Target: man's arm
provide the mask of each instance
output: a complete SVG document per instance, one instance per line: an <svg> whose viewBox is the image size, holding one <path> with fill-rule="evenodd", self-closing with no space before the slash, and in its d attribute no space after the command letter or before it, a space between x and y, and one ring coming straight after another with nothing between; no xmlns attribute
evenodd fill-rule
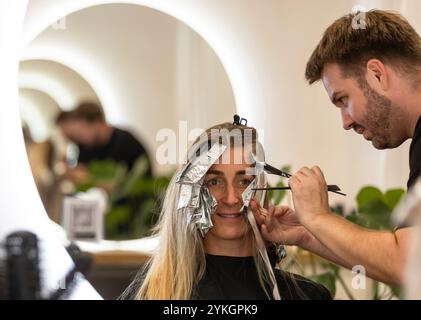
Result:
<svg viewBox="0 0 421 320"><path fill-rule="evenodd" d="M364 267L369 277L392 285L402 285L411 235L413 228L406 228L400 229L393 233L385 231L374 231L362 228L344 219L333 214L327 215L319 215L313 218L311 222L306 222L305 225L311 233L317 235L317 240L327 248L327 252L323 252L323 247L319 254L329 259L329 251L334 255L342 257L336 261L333 255L333 260L337 263L351 269L353 266L360 265Z"/></svg>
<svg viewBox="0 0 421 320"><path fill-rule="evenodd" d="M412 228L406 228L400 229L393 233L384 231L374 231L362 228L330 212L328 204L327 187L321 170L316 166L311 169L303 168L295 175L289 181L293 194L293 199L298 220L328 251L325 252L315 244L315 251L320 251L320 255L328 257L329 252L335 256L340 257L340 261L334 261L348 268L361 264L366 270L368 276L372 278L389 284L396 285L402 284L412 232Z"/></svg>
<svg viewBox="0 0 421 320"><path fill-rule="evenodd" d="M254 214L255 218L261 229L262 235L266 241L284 245L291 245L298 246L326 259L350 269L353 267L345 261L339 256L335 254L325 246L299 222L294 210L286 206L271 206L267 209L261 207L258 202L253 200L249 203Z"/></svg>

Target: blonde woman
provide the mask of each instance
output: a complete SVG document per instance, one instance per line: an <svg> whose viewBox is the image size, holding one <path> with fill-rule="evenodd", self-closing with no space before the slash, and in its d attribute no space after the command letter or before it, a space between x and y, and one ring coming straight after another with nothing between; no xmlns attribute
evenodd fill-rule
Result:
<svg viewBox="0 0 421 320"><path fill-rule="evenodd" d="M142 269L137 278L122 295L122 299L318 299L331 299L330 294L324 287L301 277L275 269L276 259L276 250L271 245L267 248L261 237L252 213L247 207L251 196L262 205L266 204L264 191L252 191L253 187L265 187L267 178L264 173L255 171L253 158L264 157L255 129L239 124L224 123L208 129L189 151L186 165L179 169L169 184L158 224L155 229L155 233L159 238L159 246L147 265Z"/></svg>

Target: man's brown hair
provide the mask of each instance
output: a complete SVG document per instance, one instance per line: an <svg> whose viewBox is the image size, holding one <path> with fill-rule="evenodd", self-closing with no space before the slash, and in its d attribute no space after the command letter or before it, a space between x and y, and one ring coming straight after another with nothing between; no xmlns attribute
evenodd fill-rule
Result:
<svg viewBox="0 0 421 320"><path fill-rule="evenodd" d="M305 74L307 81L311 84L321 79L323 70L326 64L333 63L339 64L345 77L354 76L360 79L364 75L367 62L374 57L391 66L398 72L416 83L420 82L421 60L421 38L410 24L400 14L378 10L370 10L372 11L345 15L334 22L325 32L321 40L312 54L307 64Z"/></svg>
<svg viewBox="0 0 421 320"><path fill-rule="evenodd" d="M101 122L105 122L105 118L104 113L101 107L97 104L93 102L83 102L77 106L74 110L61 112L56 119L56 123L58 124L62 123L66 121L77 120L82 120L90 123L98 121Z"/></svg>

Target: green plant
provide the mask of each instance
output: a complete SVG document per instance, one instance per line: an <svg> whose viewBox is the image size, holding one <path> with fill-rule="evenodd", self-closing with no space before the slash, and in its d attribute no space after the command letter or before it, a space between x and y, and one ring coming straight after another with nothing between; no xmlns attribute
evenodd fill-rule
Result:
<svg viewBox="0 0 421 320"><path fill-rule="evenodd" d="M104 226L106 239L119 240L123 240L134 239L150 235L151 228L156 222L162 196L170 180L169 176L153 177L146 175L148 164L146 158L139 158L134 165L132 169L128 171L125 165L108 160L104 161L94 161L88 164L88 169L90 174L88 180L82 184L77 185L77 191L85 191L93 187L101 187L108 191L109 198L108 209L105 216Z"/></svg>
<svg viewBox="0 0 421 320"><path fill-rule="evenodd" d="M331 208L333 212L344 217L348 220L360 226L374 230L387 230L392 231L394 227L390 225L392 211L405 193L404 189L390 189L383 193L381 190L373 186L364 186L358 193L356 200L356 210L346 216L341 207ZM296 270L302 275L310 278L322 284L329 289L333 297L335 296L338 284L342 287L349 299L354 299L352 292L340 273L341 269L338 265L317 257L298 247L294 254L286 259L283 264L283 268L287 270L292 269ZM386 290L382 290L379 282L373 281L372 300L399 298L400 293L398 288L390 286L385 286ZM277 205L284 199L286 191L270 191L268 194L269 198L273 204ZM285 186L284 178L275 184L280 187ZM286 166L283 170L289 172L290 167Z"/></svg>

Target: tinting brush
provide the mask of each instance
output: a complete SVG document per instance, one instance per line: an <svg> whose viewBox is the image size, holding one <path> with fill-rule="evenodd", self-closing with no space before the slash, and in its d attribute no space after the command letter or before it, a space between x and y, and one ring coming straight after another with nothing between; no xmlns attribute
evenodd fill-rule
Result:
<svg viewBox="0 0 421 320"><path fill-rule="evenodd" d="M264 163L262 163L264 171L270 174L272 174L287 178L290 178L292 175L284 171L278 169L268 164ZM346 194L342 193L340 188L336 185L328 185L327 188L328 191L344 196L346 196ZM288 187L273 187L269 188L255 188L252 190L289 190L292 188Z"/></svg>

